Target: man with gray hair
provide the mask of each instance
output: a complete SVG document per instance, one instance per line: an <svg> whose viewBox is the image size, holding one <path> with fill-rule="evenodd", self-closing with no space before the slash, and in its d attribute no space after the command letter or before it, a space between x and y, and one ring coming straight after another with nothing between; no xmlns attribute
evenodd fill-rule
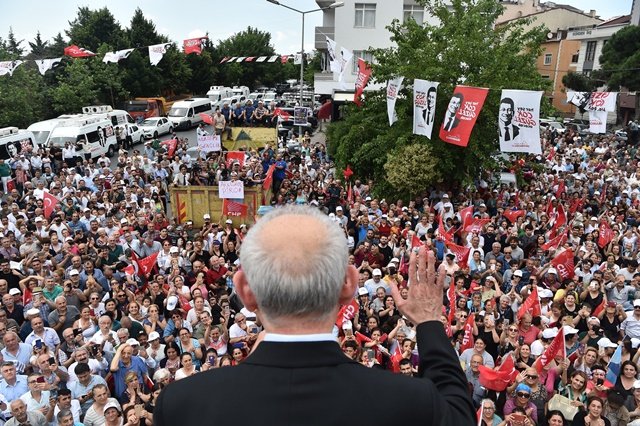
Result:
<svg viewBox="0 0 640 426"><path fill-rule="evenodd" d="M407 299L402 298L396 285L392 283L392 293L398 308L416 327L420 359L418 378L387 374L364 366L345 356L332 333L340 305L350 304L358 287L358 271L348 263L348 248L344 232L329 218L313 207L289 206L274 210L258 221L243 240L240 258L242 268L234 274L235 289L248 311L257 312L266 331L251 355L234 368L216 370L216 374L197 374L169 385L159 395L154 412L154 424L159 426L201 424L203 418L215 415L220 422L264 423L317 425L350 423L380 425L420 422L425 425L474 425L475 416L464 373L440 321L445 273L436 274L434 253L423 247L412 253L409 263L409 293ZM232 383L252 388L253 410L227 410L245 400L245 395L231 395L222 402L208 397L208 390ZM389 410L361 410L356 413L345 399L345 389L358 389L363 400L378 398L380 389L384 389Z"/></svg>

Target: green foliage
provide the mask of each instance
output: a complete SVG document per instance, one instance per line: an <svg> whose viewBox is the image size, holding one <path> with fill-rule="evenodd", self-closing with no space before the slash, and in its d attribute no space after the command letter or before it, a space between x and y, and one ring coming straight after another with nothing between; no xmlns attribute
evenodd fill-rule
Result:
<svg viewBox="0 0 640 426"><path fill-rule="evenodd" d="M187 83L187 88L188 92L204 96L214 81L215 81L217 68L214 65L212 55L209 50L205 50L199 55L191 54L186 56L188 66L192 70L192 74Z"/></svg>
<svg viewBox="0 0 640 426"><path fill-rule="evenodd" d="M48 48L48 52L47 57L61 57L64 53L64 48L67 47L67 43L60 32L53 38L51 43Z"/></svg>
<svg viewBox="0 0 640 426"><path fill-rule="evenodd" d="M622 85L631 91L640 90L640 27L633 25L629 25L616 32L607 42L604 46L600 58L601 69L595 75L605 81L609 89L618 90Z"/></svg>
<svg viewBox="0 0 640 426"><path fill-rule="evenodd" d="M90 50L96 52L103 43L113 46L116 50L129 47L125 41L125 34L121 27L109 10L105 7L98 10L92 10L87 7L79 7L78 11L78 15L75 20L69 22L70 28L65 32L70 39L71 43Z"/></svg>
<svg viewBox="0 0 640 426"><path fill-rule="evenodd" d="M24 53L24 48L20 46L25 40L16 40L13 32L12 27L10 27L7 41L6 45L6 49L8 53L12 56L12 59L17 59L21 57Z"/></svg>
<svg viewBox="0 0 640 426"><path fill-rule="evenodd" d="M415 177L416 171L413 167L404 168L405 180L421 184L418 190L445 177L445 184L453 186L470 182L484 170L496 167L495 154L498 150L497 113L501 89L545 90L549 85L536 70L536 60L546 33L541 27L526 32L523 27L527 21L515 22L494 28L495 21L504 8L495 0L453 0L449 8L440 0L419 0L430 14L436 17L440 23L435 25L419 25L412 20L402 24L396 20L388 27L396 46L388 49L372 49L376 62L373 66L373 80L382 83L396 76L404 76L404 87L396 104L398 120L391 128L388 123L384 90L374 94L367 93L364 107L360 109L351 107L346 110L345 123L331 124L328 136L340 168L350 164L358 177L389 183L397 193L407 191L407 185L398 186L401 179L395 173L393 181L383 167L389 155L417 152L432 155L438 161L426 163L421 177ZM476 123L467 149L442 142L437 136L446 107L456 85L463 84L491 89ZM440 82L437 100L437 111L432 140L412 134L413 106L413 82L416 78ZM417 144L427 146L428 150L413 151L404 147Z"/></svg>
<svg viewBox="0 0 640 426"><path fill-rule="evenodd" d="M440 182L443 176L439 174L438 158L434 156L430 146L425 144L411 144L399 148L392 152L387 154L387 161L384 165L387 179L391 186L410 199L414 198L420 188L425 188L434 182Z"/></svg>
<svg viewBox="0 0 640 426"><path fill-rule="evenodd" d="M594 90L598 85L598 83L588 76L584 74L571 71L562 77L562 81L563 85L567 88L571 90L582 92L590 92Z"/></svg>
<svg viewBox="0 0 640 426"><path fill-rule="evenodd" d="M55 113L60 114L75 112L80 112L83 106L96 104L98 99L98 91L91 71L83 59L75 59L65 68L63 73L58 78L58 84L50 88L49 93L52 103L52 108Z"/></svg>
<svg viewBox="0 0 640 426"><path fill-rule="evenodd" d="M43 107L45 104L43 82L39 72L33 67L26 67L24 63L16 69L12 76L5 76L0 79L0 127L16 126L21 128L25 128L32 123L38 121L40 117L44 114Z"/></svg>
<svg viewBox="0 0 640 426"><path fill-rule="evenodd" d="M32 59L42 59L48 57L49 49L49 45L48 47L49 42L42 40L40 32L38 31L36 36L33 42L28 42L31 51L27 57L27 58Z"/></svg>

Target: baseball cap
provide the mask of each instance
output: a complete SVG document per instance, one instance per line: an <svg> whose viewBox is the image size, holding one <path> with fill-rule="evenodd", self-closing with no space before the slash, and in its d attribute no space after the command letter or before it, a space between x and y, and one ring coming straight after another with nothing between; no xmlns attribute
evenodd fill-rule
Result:
<svg viewBox="0 0 640 426"><path fill-rule="evenodd" d="M13 289L9 290L9 294L13 296L21 294L20 290L16 288L11 288Z"/></svg>
<svg viewBox="0 0 640 426"><path fill-rule="evenodd" d="M360 296L364 295L368 295L369 294L367 289L364 287L360 287L358 290L358 295Z"/></svg>
<svg viewBox="0 0 640 426"><path fill-rule="evenodd" d="M178 298L175 296L170 296L167 300L167 310L171 311L175 309L178 303Z"/></svg>
<svg viewBox="0 0 640 426"><path fill-rule="evenodd" d="M234 222L230 219L228 219L224 222L227 224L231 224Z"/></svg>
<svg viewBox="0 0 640 426"><path fill-rule="evenodd" d="M576 334L580 331L570 326L565 325L564 327L563 325L564 334L565 336L573 334Z"/></svg>
<svg viewBox="0 0 640 426"><path fill-rule="evenodd" d="M633 307L640 306L640 299L636 299L635 301L634 299L633 306L635 306Z"/></svg>
<svg viewBox="0 0 640 426"><path fill-rule="evenodd" d="M107 410L113 408L117 410L119 414L120 412L121 414L121 409L117 403L115 402L108 402L104 407L104 412L106 413Z"/></svg>
<svg viewBox="0 0 640 426"><path fill-rule="evenodd" d="M597 343L599 347L604 348L617 348L617 345L610 340L610 339L606 337L602 337L604 338L599 339Z"/></svg>
<svg viewBox="0 0 640 426"><path fill-rule="evenodd" d="M210 214L207 213L203 215L203 219L211 219L211 218Z"/></svg>
<svg viewBox="0 0 640 426"><path fill-rule="evenodd" d="M522 271L520 270L516 270L513 274L513 276L520 277L524 276L523 275Z"/></svg>
<svg viewBox="0 0 640 426"><path fill-rule="evenodd" d="M69 276L72 276L79 275L79 271L76 269L71 269L69 273Z"/></svg>
<svg viewBox="0 0 640 426"><path fill-rule="evenodd" d="M175 246L172 246L169 251L171 253L179 253L179 248Z"/></svg>
<svg viewBox="0 0 640 426"><path fill-rule="evenodd" d="M381 270L376 268L376 269L373 270L372 273L373 276L382 276L382 274ZM639 301L640 303L640 300Z"/></svg>
<svg viewBox="0 0 640 426"><path fill-rule="evenodd" d="M139 342L135 339L134 338L130 338L126 341L126 345L127 344L131 346L139 346Z"/></svg>
<svg viewBox="0 0 640 426"><path fill-rule="evenodd" d="M554 274L557 275L557 270L554 268L552 267L548 269L548 273L550 274Z"/></svg>
<svg viewBox="0 0 640 426"><path fill-rule="evenodd" d="M336 211L342 211L343 210L341 206L337 206L336 209Z"/></svg>
<svg viewBox="0 0 640 426"><path fill-rule="evenodd" d="M556 337L558 333L558 329L555 327L553 328L548 328L544 330L543 329L542 336L545 339L551 339Z"/></svg>
<svg viewBox="0 0 640 426"><path fill-rule="evenodd" d="M149 342L160 338L159 332L153 331L148 335L148 340Z"/></svg>

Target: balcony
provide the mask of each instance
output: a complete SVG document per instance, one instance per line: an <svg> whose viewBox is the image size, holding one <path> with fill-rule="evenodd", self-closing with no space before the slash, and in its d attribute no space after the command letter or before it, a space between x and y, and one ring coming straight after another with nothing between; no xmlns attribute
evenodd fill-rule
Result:
<svg viewBox="0 0 640 426"><path fill-rule="evenodd" d="M326 50L326 36L335 41L335 26L329 27L315 27L315 49L319 49Z"/></svg>

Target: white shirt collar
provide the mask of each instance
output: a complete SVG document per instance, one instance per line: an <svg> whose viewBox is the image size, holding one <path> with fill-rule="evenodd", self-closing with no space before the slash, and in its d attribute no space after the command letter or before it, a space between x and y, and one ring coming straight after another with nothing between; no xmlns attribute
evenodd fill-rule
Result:
<svg viewBox="0 0 640 426"><path fill-rule="evenodd" d="M273 333L266 333L263 341L278 342L311 342L330 341L335 342L337 341L334 335L330 333L305 334L297 335L281 334Z"/></svg>

